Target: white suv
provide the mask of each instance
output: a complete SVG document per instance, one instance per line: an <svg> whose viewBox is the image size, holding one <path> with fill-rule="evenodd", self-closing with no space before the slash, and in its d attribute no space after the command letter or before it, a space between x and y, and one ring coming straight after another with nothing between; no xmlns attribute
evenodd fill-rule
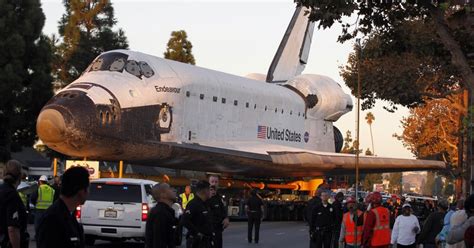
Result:
<svg viewBox="0 0 474 248"><path fill-rule="evenodd" d="M87 245L93 245L96 239L115 241L130 239L140 240L144 240L145 236L145 229L149 211L155 204L151 194L151 189L157 182L148 180L107 178L92 181L89 192L89 196L85 204L77 208L76 217L83 226Z"/></svg>

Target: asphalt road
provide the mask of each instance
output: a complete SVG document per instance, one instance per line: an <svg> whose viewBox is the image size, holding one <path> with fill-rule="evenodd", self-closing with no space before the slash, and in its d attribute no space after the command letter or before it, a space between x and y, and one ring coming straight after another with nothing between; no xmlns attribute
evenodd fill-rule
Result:
<svg viewBox="0 0 474 248"><path fill-rule="evenodd" d="M249 244L247 241L247 222L232 222L230 227L224 231L224 247L229 248L236 248L257 247L261 248L280 247L308 247L309 245L308 227L302 222L264 222L261 224L259 244ZM97 241L95 246L89 247L88 248L140 248L144 245L135 242L113 243L102 241ZM30 248L36 248L36 244L33 242L30 243ZM32 226L29 227L30 233L33 233ZM185 248L185 245L180 246Z"/></svg>

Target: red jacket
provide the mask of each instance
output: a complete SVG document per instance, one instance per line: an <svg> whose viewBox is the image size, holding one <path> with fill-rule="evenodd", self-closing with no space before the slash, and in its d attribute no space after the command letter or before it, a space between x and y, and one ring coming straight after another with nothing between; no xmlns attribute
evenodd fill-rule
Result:
<svg viewBox="0 0 474 248"><path fill-rule="evenodd" d="M365 212L366 216L364 221L363 234L362 241L363 247L367 247L380 248L389 247L389 245L383 246L376 246L378 247L371 246L371 240L373 236L373 230L375 226L376 222L376 218L374 213L371 211L367 211Z"/></svg>

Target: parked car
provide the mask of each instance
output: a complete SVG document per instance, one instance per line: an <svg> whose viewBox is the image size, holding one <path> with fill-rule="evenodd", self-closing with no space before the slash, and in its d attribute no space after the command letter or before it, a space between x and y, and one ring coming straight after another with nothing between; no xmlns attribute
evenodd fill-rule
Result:
<svg viewBox="0 0 474 248"><path fill-rule="evenodd" d="M149 211L156 203L155 203L151 194L151 189L157 182L139 179L125 179L110 178L91 181L89 196L85 204L77 208L76 213L76 217L83 226L87 245L93 245L95 240L99 239L113 241L123 241L129 239L133 239L139 241L143 241L145 237L145 229Z"/></svg>

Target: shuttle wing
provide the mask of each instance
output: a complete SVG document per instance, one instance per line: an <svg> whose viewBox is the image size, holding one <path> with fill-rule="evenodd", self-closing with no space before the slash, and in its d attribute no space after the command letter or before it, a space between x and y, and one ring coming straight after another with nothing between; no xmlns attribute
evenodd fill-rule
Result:
<svg viewBox="0 0 474 248"><path fill-rule="evenodd" d="M355 174L356 156L352 154L330 153L313 151L278 145L253 143L253 142L214 142L207 144L189 144L185 145L186 148L205 153L205 158L218 160L207 162L219 164L219 172L225 172L227 166L232 167L232 161L247 162L243 164L250 164L249 168L238 168L234 167L233 170L238 169L240 173L256 176L276 176L297 177L331 175L348 175ZM447 169L444 162L431 160L409 159L394 158L370 156L359 156L359 167L360 173L379 173L413 171L440 170ZM212 172L212 167L209 167L205 169ZM225 158L225 162L223 162L217 158Z"/></svg>

